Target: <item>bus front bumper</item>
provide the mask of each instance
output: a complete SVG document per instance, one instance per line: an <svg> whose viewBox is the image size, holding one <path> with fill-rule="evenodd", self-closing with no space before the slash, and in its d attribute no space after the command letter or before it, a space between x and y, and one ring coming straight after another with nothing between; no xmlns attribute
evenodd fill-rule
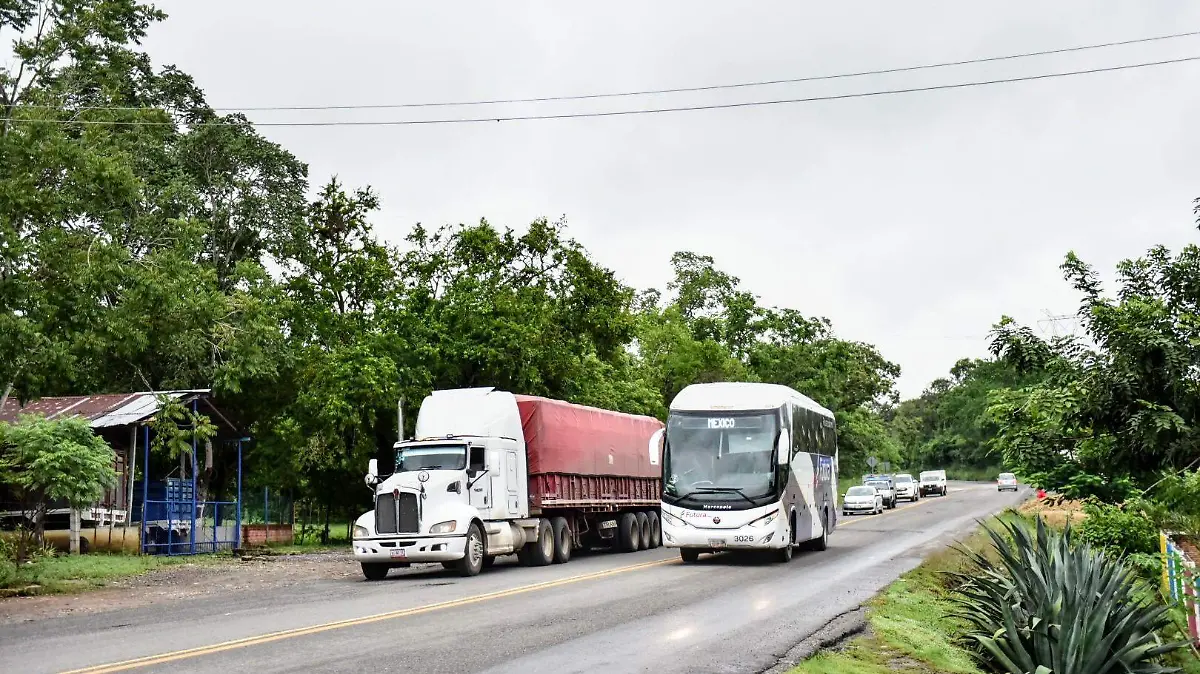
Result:
<svg viewBox="0 0 1200 674"><path fill-rule="evenodd" d="M689 525L682 526L670 524L664 520L661 525L663 546L669 548L685 548L717 551L727 549L777 549L785 547L786 543L781 526L754 527L749 525L731 529L702 528Z"/></svg>

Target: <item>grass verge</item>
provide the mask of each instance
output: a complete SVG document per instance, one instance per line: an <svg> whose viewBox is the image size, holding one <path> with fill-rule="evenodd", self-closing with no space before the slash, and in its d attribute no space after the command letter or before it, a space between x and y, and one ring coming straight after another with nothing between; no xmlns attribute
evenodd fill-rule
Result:
<svg viewBox="0 0 1200 674"><path fill-rule="evenodd" d="M963 570L965 560L959 550L949 549L936 554L912 571L901 577L868 603L868 632L838 650L823 652L797 666L790 674L931 674L936 673L981 674L972 657L957 637L966 629L960 620L947 617L954 609L950 601L944 572ZM969 537L962 545L980 551L987 543L981 531Z"/></svg>
<svg viewBox="0 0 1200 674"><path fill-rule="evenodd" d="M163 568L191 564L210 564L229 559L228 555L197 555L185 557L93 553L85 555L41 557L20 566L8 565L9 572L0 576L0 596L22 596L74 592L102 587L114 581L137 576Z"/></svg>

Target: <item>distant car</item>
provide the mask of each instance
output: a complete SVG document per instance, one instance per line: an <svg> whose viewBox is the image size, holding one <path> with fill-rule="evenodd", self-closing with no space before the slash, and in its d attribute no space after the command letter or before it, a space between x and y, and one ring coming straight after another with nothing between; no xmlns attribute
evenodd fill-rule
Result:
<svg viewBox="0 0 1200 674"><path fill-rule="evenodd" d="M998 478L997 483L997 487L998 491L1004 491L1009 490L1014 492L1018 491L1018 481L1013 473L1001 473Z"/></svg>
<svg viewBox="0 0 1200 674"><path fill-rule="evenodd" d="M919 500L919 493L918 484L910 474L897 474L892 478L895 485L897 498L913 502Z"/></svg>
<svg viewBox="0 0 1200 674"><path fill-rule="evenodd" d="M946 481L946 474L944 470L934 470L920 472L920 477L919 492L921 496L936 494L942 496L946 496L948 492Z"/></svg>
<svg viewBox="0 0 1200 674"><path fill-rule="evenodd" d="M843 515L847 516L854 513L880 514L883 510L883 499L878 490L871 486L857 485L849 488L844 496L842 509Z"/></svg>
<svg viewBox="0 0 1200 674"><path fill-rule="evenodd" d="M890 509L894 509L897 504L897 498L894 484L890 477L882 476L877 476L867 481L866 486L870 486L875 488L879 492L885 506Z"/></svg>

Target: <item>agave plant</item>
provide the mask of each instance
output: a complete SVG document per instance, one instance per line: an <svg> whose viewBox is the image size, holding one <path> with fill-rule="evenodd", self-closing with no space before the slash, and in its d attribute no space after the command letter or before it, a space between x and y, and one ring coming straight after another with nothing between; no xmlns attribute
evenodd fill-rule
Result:
<svg viewBox="0 0 1200 674"><path fill-rule="evenodd" d="M1135 575L1119 561L1087 545L1073 541L1070 527L1061 533L1050 530L1039 517L1036 524L1005 522L998 528L985 526L999 560L994 562L983 554L967 551L975 569L971 574L953 574L961 582L955 598L959 608L957 614L974 628L967 637L979 644L988 662L996 671L1012 674L1163 674L1180 670L1159 665L1160 656L1187 644L1162 642L1158 632L1169 624L1167 609L1138 599Z"/></svg>

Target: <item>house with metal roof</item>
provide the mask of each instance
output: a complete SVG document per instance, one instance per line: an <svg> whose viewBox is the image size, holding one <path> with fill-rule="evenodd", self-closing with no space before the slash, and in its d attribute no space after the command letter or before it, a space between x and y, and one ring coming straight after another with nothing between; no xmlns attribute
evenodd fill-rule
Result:
<svg viewBox="0 0 1200 674"><path fill-rule="evenodd" d="M147 520L166 519L166 543L169 553L178 546L177 537L186 534L192 544L188 549L194 551L197 512L203 522L206 515L205 506L212 504L210 511L216 511L220 505L240 504L242 430L215 406L210 388L166 391L47 397L21 403L14 398L8 398L0 409L0 422L16 423L22 416L33 415L51 419L75 417L86 419L97 434L106 440L115 452L116 486L91 508L82 513L84 528L108 528L110 540L114 527L128 529L130 521L141 522L141 549L165 536L152 530L161 526ZM197 494L197 475L204 471L207 478L220 471L211 447L193 449L190 468L185 460L175 467L161 457L152 457L148 450L151 437L150 423L163 407L164 399L178 402L206 416L218 430L212 445L237 442L237 500L206 502L204 494ZM0 483L0 528L12 527L15 518L25 517L13 493ZM47 529L65 528L70 516L66 507L50 508L47 514ZM165 480L154 482L146 476L167 473ZM203 467L196 455L203 454ZM144 470L148 462L152 470ZM189 503L180 501L185 495Z"/></svg>

